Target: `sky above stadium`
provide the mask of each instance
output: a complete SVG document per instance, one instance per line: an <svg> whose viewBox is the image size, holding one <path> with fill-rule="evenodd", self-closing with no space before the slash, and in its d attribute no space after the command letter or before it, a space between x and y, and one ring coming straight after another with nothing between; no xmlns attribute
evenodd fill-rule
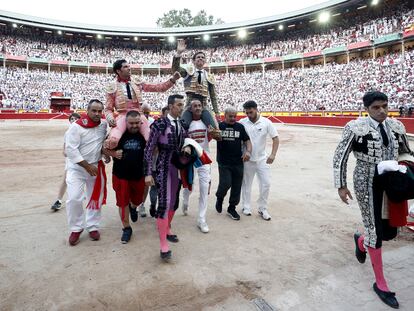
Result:
<svg viewBox="0 0 414 311"><path fill-rule="evenodd" d="M22 14L67 21L101 25L107 25L131 27L157 27L156 23L157 19L170 10L175 9L179 10L186 8L190 9L193 15L204 9L208 14L221 19L227 23L243 21L285 13L314 5L320 3L327 2L327 0L289 0L285 1L267 0L256 0L252 2L214 0L202 1L177 0L171 1L145 1L133 0L113 1L91 0L39 0L35 1L31 0L17 0L13 1L2 1L0 10L10 11Z"/></svg>

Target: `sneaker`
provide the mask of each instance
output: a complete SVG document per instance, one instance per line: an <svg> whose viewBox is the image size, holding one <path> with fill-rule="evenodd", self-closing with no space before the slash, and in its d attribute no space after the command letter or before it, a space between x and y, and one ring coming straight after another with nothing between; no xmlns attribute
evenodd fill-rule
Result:
<svg viewBox="0 0 414 311"><path fill-rule="evenodd" d="M75 246L79 241L80 236L83 231L82 229L80 232L72 232L70 235L69 239L69 243L71 246Z"/></svg>
<svg viewBox="0 0 414 311"><path fill-rule="evenodd" d="M260 211L259 209L259 214L264 220L269 221L271 220L271 216L270 215L267 211L268 210L264 210Z"/></svg>
<svg viewBox="0 0 414 311"><path fill-rule="evenodd" d="M250 209L244 208L243 207L242 212L243 214L247 216L251 216L252 214Z"/></svg>
<svg viewBox="0 0 414 311"><path fill-rule="evenodd" d="M240 216L236 211L235 209L228 209L227 214L234 220L240 220Z"/></svg>
<svg viewBox="0 0 414 311"><path fill-rule="evenodd" d="M207 233L209 232L209 228L206 222L198 222L198 224L197 224L199 228L202 233Z"/></svg>
<svg viewBox="0 0 414 311"><path fill-rule="evenodd" d="M131 204L129 205L130 217L132 222L136 222L138 219L138 215L136 206L134 209Z"/></svg>
<svg viewBox="0 0 414 311"><path fill-rule="evenodd" d="M414 204L412 204L409 208L409 212L407 213L409 213L409 217L414 218Z"/></svg>
<svg viewBox="0 0 414 311"><path fill-rule="evenodd" d="M132 228L130 227L125 227L127 228L123 228L122 231L123 231L121 239L122 244L124 244L128 243L131 237L132 233Z"/></svg>
<svg viewBox="0 0 414 311"><path fill-rule="evenodd" d="M62 204L61 200L57 200L51 207L51 210L55 212L61 209Z"/></svg>
<svg viewBox="0 0 414 311"><path fill-rule="evenodd" d="M222 212L222 209L223 199L219 199L217 198L215 207L217 212L220 213Z"/></svg>
<svg viewBox="0 0 414 311"><path fill-rule="evenodd" d="M172 253L170 249L169 251L165 252L160 251L160 257L163 261L167 262L171 259L172 255Z"/></svg>
<svg viewBox="0 0 414 311"><path fill-rule="evenodd" d="M151 205L149 210L149 214L150 212L151 217L155 217L156 213L156 209L155 205Z"/></svg>
<svg viewBox="0 0 414 311"><path fill-rule="evenodd" d="M98 241L100 238L100 234L98 230L93 230L95 231L90 231L89 234L90 239L93 241Z"/></svg>
<svg viewBox="0 0 414 311"><path fill-rule="evenodd" d="M140 217L146 217L147 215L145 209L144 203L142 203L139 207L139 213Z"/></svg>
<svg viewBox="0 0 414 311"><path fill-rule="evenodd" d="M182 211L184 216L187 216L188 214L188 205L182 204Z"/></svg>

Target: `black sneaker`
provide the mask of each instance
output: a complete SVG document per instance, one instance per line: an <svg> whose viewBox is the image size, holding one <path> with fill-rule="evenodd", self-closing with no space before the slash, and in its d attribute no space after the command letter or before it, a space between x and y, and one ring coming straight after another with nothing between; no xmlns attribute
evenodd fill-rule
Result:
<svg viewBox="0 0 414 311"><path fill-rule="evenodd" d="M228 208L227 213L233 220L240 220L240 216L236 211L235 209L229 209Z"/></svg>
<svg viewBox="0 0 414 311"><path fill-rule="evenodd" d="M156 212L156 208L155 205L150 205L149 214L150 212L151 217L155 217Z"/></svg>
<svg viewBox="0 0 414 311"><path fill-rule="evenodd" d="M122 229L123 233L121 239L122 244L124 244L128 243L131 237L132 233L132 229L131 227L127 227Z"/></svg>
<svg viewBox="0 0 414 311"><path fill-rule="evenodd" d="M131 205L131 204L129 205L130 215L132 222L136 222L138 219L138 215L137 208L133 208Z"/></svg>
<svg viewBox="0 0 414 311"><path fill-rule="evenodd" d="M51 206L51 210L56 212L57 211L61 209L62 203L61 204L60 200L58 200Z"/></svg>
<svg viewBox="0 0 414 311"><path fill-rule="evenodd" d="M220 213L222 212L222 209L223 199L221 199L217 198L215 207L217 212Z"/></svg>

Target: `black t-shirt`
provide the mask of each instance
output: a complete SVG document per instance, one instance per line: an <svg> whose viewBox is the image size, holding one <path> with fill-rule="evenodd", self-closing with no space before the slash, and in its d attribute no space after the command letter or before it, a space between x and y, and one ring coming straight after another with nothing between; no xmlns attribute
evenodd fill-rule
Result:
<svg viewBox="0 0 414 311"><path fill-rule="evenodd" d="M116 149L117 150L123 149L122 159L113 158L113 174L117 177L121 179L132 180L137 180L141 179L144 175L144 151L146 143L145 139L140 133L132 134L126 131L121 138Z"/></svg>
<svg viewBox="0 0 414 311"><path fill-rule="evenodd" d="M243 125L237 122L235 124L231 125L224 122L219 123L219 128L221 131L222 141L217 141L217 162L222 165L238 165L243 163L242 158L242 143L250 139Z"/></svg>

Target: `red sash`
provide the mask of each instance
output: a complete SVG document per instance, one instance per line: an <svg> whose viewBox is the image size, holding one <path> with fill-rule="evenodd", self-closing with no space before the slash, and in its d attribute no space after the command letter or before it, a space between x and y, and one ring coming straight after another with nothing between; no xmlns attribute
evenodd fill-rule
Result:
<svg viewBox="0 0 414 311"><path fill-rule="evenodd" d="M106 204L107 192L106 184L107 182L107 177L105 171L105 167L102 160L101 159L98 163L98 173L95 182L93 190L92 195L89 202L86 207L88 209L94 209L98 210L101 206L102 205ZM102 192L103 189L103 198L102 203L100 206L99 202L100 196ZM102 178L103 180L103 186L102 183Z"/></svg>

